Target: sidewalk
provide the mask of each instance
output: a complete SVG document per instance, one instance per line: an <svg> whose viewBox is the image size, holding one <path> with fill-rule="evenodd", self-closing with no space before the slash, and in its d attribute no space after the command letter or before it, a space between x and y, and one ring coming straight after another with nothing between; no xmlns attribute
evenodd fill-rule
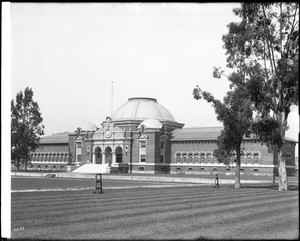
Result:
<svg viewBox="0 0 300 241"><path fill-rule="evenodd" d="M213 178L198 177L192 176L193 177L177 176L170 175L166 176L161 176L153 174L114 174L108 173L106 174L102 174L102 179L111 180L127 180L142 181L165 182L191 183L205 184L209 184L214 185L216 180ZM11 176L37 177L62 178L77 178L94 179L96 174L78 173L69 173L65 172L49 173L25 172L11 172ZM241 183L273 183L269 180L245 180L241 179ZM219 176L219 184L233 184L235 183L234 179L226 179Z"/></svg>

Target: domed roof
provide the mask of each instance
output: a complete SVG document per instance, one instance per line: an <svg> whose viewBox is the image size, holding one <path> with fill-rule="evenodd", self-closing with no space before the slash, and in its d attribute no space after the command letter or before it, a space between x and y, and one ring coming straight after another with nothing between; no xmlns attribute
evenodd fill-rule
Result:
<svg viewBox="0 0 300 241"><path fill-rule="evenodd" d="M157 120L153 119L146 119L148 120L144 120L138 127L139 128L141 128L142 124L145 128L150 129L160 129L162 128L162 124Z"/></svg>
<svg viewBox="0 0 300 241"><path fill-rule="evenodd" d="M148 119L163 120L175 122L174 118L170 112L167 109L157 102L157 100L153 98L137 97L133 98L129 98L127 102L117 109L112 118L114 121L123 120L144 120Z"/></svg>
<svg viewBox="0 0 300 241"><path fill-rule="evenodd" d="M86 122L81 124L77 127L81 129L81 131L94 131L98 128L95 124L88 122Z"/></svg>

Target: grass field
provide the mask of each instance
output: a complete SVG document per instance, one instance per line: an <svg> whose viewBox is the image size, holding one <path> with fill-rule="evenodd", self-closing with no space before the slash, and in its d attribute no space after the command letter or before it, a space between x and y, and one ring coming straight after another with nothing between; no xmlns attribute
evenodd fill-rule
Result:
<svg viewBox="0 0 300 241"><path fill-rule="evenodd" d="M124 190L119 184L109 184L121 187L114 189L104 189L104 194L93 194L91 190L44 192L12 193L11 203L12 207L11 218L12 238L65 239L101 239L125 239L129 240L136 239L140 240L147 239L293 239L299 238L299 195L298 188L287 192L278 192L277 187L267 186L256 186L252 185L237 190L228 185L217 189L211 186L189 185L172 185L168 187L146 188L142 186ZM81 183L83 180L73 180L73 185ZM17 177L14 182L22 181Z"/></svg>

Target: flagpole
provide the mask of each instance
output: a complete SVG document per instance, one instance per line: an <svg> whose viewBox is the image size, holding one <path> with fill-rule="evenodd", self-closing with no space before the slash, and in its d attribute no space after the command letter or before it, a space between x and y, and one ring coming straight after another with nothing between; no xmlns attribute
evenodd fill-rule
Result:
<svg viewBox="0 0 300 241"><path fill-rule="evenodd" d="M113 111L113 82L112 80L111 91L111 117L112 119Z"/></svg>

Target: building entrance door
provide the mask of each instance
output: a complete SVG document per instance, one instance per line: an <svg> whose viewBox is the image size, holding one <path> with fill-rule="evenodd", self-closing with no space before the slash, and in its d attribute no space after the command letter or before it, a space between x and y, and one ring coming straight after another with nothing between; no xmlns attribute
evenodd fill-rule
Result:
<svg viewBox="0 0 300 241"><path fill-rule="evenodd" d="M108 146L105 150L105 159L106 157L105 163L111 165L112 163L112 149L109 147Z"/></svg>
<svg viewBox="0 0 300 241"><path fill-rule="evenodd" d="M99 147L98 146L95 150L95 163L98 164L102 164L102 157L101 148Z"/></svg>

